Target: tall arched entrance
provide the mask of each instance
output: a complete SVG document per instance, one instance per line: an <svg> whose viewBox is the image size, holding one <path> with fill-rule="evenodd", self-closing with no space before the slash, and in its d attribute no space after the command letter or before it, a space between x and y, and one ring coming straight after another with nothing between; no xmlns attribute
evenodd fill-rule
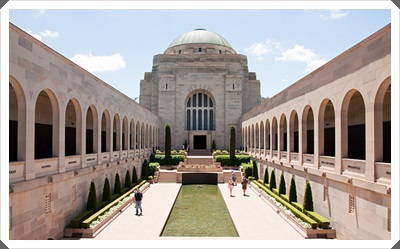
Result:
<svg viewBox="0 0 400 249"><path fill-rule="evenodd" d="M197 90L192 92L186 97L185 106L185 130L188 132L187 137L188 143L191 149L198 150L211 150L213 141L215 138L215 100L211 93L205 90Z"/></svg>

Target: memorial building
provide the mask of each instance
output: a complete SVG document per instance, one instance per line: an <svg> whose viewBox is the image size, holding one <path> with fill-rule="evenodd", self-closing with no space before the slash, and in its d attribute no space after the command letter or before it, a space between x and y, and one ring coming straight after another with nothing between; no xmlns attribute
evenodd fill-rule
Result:
<svg viewBox="0 0 400 249"><path fill-rule="evenodd" d="M142 164L157 149L164 149L164 128L167 123L172 127L172 149L180 149L186 140L192 151L211 152L213 141L218 149L229 149L230 125L236 127L236 149L243 149L257 164L260 178L274 170L277 177L284 176L288 190L291 177L295 177L298 199L302 200L306 181L312 185L315 211L328 218L336 231L338 239L391 239L391 24L387 25L276 95L264 101L260 94L260 83L255 72L249 71L246 56L237 53L227 40L220 35L204 29L196 29L181 35L171 42L163 53L154 56L151 72L145 72L140 84L140 103L136 102L11 23L9 34L9 239L61 239L70 220L85 209L91 181L97 185L99 198L106 176L113 187L116 173L123 177L127 171L136 170L140 177Z"/></svg>

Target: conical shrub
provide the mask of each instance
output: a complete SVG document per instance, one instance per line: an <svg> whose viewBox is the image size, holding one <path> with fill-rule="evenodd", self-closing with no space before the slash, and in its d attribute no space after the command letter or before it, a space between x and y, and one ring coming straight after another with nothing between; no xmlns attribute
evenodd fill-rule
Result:
<svg viewBox="0 0 400 249"><path fill-rule="evenodd" d="M284 172L282 172L280 179L278 194L281 195L281 194L286 195L286 185L284 177Z"/></svg>
<svg viewBox="0 0 400 249"><path fill-rule="evenodd" d="M130 173L128 169L125 176L125 178L124 187L127 188L131 188L132 183Z"/></svg>
<svg viewBox="0 0 400 249"><path fill-rule="evenodd" d="M102 201L109 201L107 202L111 201L111 190L108 178L106 176L104 185L103 190Z"/></svg>
<svg viewBox="0 0 400 249"><path fill-rule="evenodd" d="M307 180L306 185L305 192L303 202L303 211L314 211L313 206L313 202L311 186L309 182Z"/></svg>
<svg viewBox="0 0 400 249"><path fill-rule="evenodd" d="M141 179L146 180L148 179L149 173L149 166L147 161L146 158L143 162L142 166L142 170Z"/></svg>
<svg viewBox="0 0 400 249"><path fill-rule="evenodd" d="M171 129L170 124L166 124L165 129L165 155L164 164L166 165L170 165L171 161ZM142 175L142 179L147 180L148 174L148 172L146 178L143 177L143 172Z"/></svg>
<svg viewBox="0 0 400 249"><path fill-rule="evenodd" d="M256 181L257 179L258 181L258 172L257 163L254 159L253 162L253 166L252 175Z"/></svg>
<svg viewBox="0 0 400 249"><path fill-rule="evenodd" d="M120 178L118 173L116 173L115 179L114 190L114 194L119 194L119 196L122 192L122 190Z"/></svg>
<svg viewBox="0 0 400 249"><path fill-rule="evenodd" d="M89 194L88 196L87 207L86 209L89 210L93 210L95 213L97 210L97 198L95 184L94 182L91 182Z"/></svg>
<svg viewBox="0 0 400 249"><path fill-rule="evenodd" d="M264 184L269 184L269 178L268 169L266 166L264 174Z"/></svg>
<svg viewBox="0 0 400 249"><path fill-rule="evenodd" d="M275 170L273 169L271 173L270 182L270 190L273 190L271 189L276 188L276 183L275 174Z"/></svg>
<svg viewBox="0 0 400 249"><path fill-rule="evenodd" d="M289 192L289 200L290 204L292 202L297 202L297 196L296 185L294 177L294 174L291 179L290 187Z"/></svg>
<svg viewBox="0 0 400 249"><path fill-rule="evenodd" d="M236 135L235 128L232 124L230 127L230 155L230 164L231 166L235 166L236 162L235 150L236 142Z"/></svg>
<svg viewBox="0 0 400 249"><path fill-rule="evenodd" d="M132 183L137 183L138 181L138 179L136 169L134 166L133 169Z"/></svg>

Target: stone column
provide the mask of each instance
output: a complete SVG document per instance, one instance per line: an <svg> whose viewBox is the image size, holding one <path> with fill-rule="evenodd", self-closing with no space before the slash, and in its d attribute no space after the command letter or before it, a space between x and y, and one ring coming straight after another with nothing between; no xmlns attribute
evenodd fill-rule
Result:
<svg viewBox="0 0 400 249"><path fill-rule="evenodd" d="M21 135L25 135L24 140L25 158L25 180L31 180L36 178L35 165L34 146L35 148L35 103L31 103L27 102L26 120L25 123L26 131L18 137L24 137ZM19 120L19 123L23 121L25 120ZM20 138L19 141L17 142L20 142Z"/></svg>
<svg viewBox="0 0 400 249"><path fill-rule="evenodd" d="M347 116L343 117L342 116L342 112L340 108L336 108L335 111L335 173L340 174L342 173L342 158L347 155Z"/></svg>
<svg viewBox="0 0 400 249"><path fill-rule="evenodd" d="M380 127L380 131L376 134L374 132L378 130L376 126L374 108L373 102L372 104L366 105L365 131L366 133L366 159L365 163L366 163L365 175L365 179L374 182L375 180L375 165L376 157L375 136L380 134L379 133L382 133L382 127Z"/></svg>

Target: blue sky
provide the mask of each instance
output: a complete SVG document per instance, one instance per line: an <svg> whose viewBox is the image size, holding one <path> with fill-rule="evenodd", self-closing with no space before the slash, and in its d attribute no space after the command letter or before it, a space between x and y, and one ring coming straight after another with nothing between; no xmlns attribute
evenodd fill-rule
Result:
<svg viewBox="0 0 400 249"><path fill-rule="evenodd" d="M197 28L204 28L222 35L238 53L247 55L249 71L256 72L258 78L261 82L261 96L271 97L311 72L319 66L340 54L389 23L391 18L390 10L364 9L256 9L198 10L194 9L148 10L129 9L125 10L110 9L94 10L79 10L75 9L65 10L50 9L20 10L10 9L9 21L30 33L61 54L77 63L104 81L133 99L140 94L140 81L146 72L151 71L153 56L164 52L168 46L177 36Z"/></svg>

